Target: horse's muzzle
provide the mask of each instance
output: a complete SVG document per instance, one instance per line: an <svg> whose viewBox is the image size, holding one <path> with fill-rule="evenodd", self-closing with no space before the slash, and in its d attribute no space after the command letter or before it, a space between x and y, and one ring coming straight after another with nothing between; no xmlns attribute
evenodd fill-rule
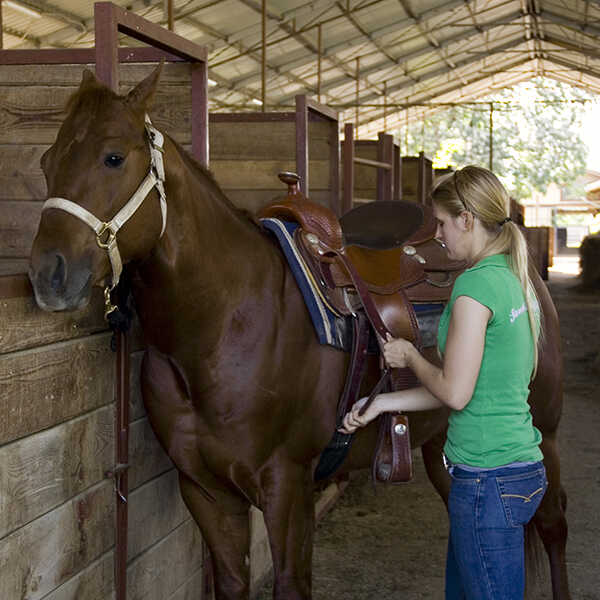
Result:
<svg viewBox="0 0 600 600"><path fill-rule="evenodd" d="M29 271L29 277L33 288L36 301L40 308L47 311L70 311L85 307L89 302L91 292L92 272L87 265L77 264L70 264L60 252L52 251L32 259Z"/></svg>

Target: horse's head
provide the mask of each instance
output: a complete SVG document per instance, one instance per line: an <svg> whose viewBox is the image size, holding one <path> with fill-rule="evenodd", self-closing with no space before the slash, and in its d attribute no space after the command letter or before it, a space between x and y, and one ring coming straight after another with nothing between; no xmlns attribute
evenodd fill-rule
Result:
<svg viewBox="0 0 600 600"><path fill-rule="evenodd" d="M145 116L157 85L161 66L125 96L119 96L97 81L89 70L84 72L80 87L70 100L67 109L67 116L60 129L55 142L42 157L41 163L46 179L49 199L45 203L38 231L32 249L29 275L38 305L47 311L72 310L88 304L92 285L103 285L106 280L115 284L115 273L120 270L120 263L145 256L156 243L164 227L166 206L157 189L147 193L157 181L157 171L162 171L162 159L156 169L155 160L161 150L148 142L155 130L145 127Z"/></svg>

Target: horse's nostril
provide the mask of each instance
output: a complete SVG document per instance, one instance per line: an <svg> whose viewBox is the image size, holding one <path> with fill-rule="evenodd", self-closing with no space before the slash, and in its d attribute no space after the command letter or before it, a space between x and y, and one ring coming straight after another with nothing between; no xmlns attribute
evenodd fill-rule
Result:
<svg viewBox="0 0 600 600"><path fill-rule="evenodd" d="M50 281L50 285L53 290L57 291L64 286L66 279L66 264L64 259L62 255L58 254L56 256L56 265L54 271L51 276Z"/></svg>

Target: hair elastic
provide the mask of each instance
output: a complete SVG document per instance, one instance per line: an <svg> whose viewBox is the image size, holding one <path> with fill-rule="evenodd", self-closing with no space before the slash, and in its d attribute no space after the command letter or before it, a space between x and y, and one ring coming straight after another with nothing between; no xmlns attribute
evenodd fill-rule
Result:
<svg viewBox="0 0 600 600"><path fill-rule="evenodd" d="M513 221L512 220L510 216L508 217L507 217L498 223L501 226L503 226L505 223Z"/></svg>

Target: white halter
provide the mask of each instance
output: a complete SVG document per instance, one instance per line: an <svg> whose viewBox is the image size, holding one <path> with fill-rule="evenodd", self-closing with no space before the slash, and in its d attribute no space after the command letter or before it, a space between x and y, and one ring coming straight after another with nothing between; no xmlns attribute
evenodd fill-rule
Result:
<svg viewBox="0 0 600 600"><path fill-rule="evenodd" d="M163 149L164 137L152 124L148 115L145 115L145 126L148 137L151 157L149 172L124 207L109 222L102 222L86 209L79 205L67 199L59 197L48 198L44 204L42 210L53 208L66 211L86 223L96 233L96 241L99 247L106 249L112 268L112 284L105 288L105 317L117 307L110 302L110 293L118 284L122 271L122 261L118 247L116 236L119 230L134 214L152 189L156 187L159 194L162 219L161 238L165 230L167 217L167 206L164 188L165 175L163 160Z"/></svg>

